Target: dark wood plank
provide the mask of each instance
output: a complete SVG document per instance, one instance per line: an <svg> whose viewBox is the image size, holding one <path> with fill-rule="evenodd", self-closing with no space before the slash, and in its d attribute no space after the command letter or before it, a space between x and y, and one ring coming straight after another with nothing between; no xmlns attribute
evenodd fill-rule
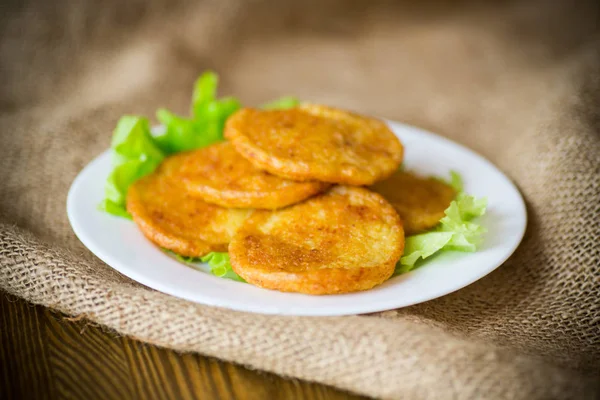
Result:
<svg viewBox="0 0 600 400"><path fill-rule="evenodd" d="M71 321L63 315L44 308L43 312L46 322L46 340L50 355L50 365L55 374L58 398L63 398L84 399L82 398L123 399L131 398L133 394L133 387L128 379L129 367L122 352L120 343L124 338L108 337L101 329L87 326L83 322Z"/></svg>
<svg viewBox="0 0 600 400"><path fill-rule="evenodd" d="M40 315L39 310L25 302L0 292L0 368L1 374L0 398L15 399L51 399L50 393L55 392L55 383L52 369L50 368L48 351L44 337L44 322Z"/></svg>
<svg viewBox="0 0 600 400"><path fill-rule="evenodd" d="M274 398L281 399L357 399L362 398L323 385L282 378L272 374L257 371L195 354L181 354L120 336L85 321L79 321L38 306L32 306L24 301L0 292L0 399L97 399L229 399L258 400Z"/></svg>

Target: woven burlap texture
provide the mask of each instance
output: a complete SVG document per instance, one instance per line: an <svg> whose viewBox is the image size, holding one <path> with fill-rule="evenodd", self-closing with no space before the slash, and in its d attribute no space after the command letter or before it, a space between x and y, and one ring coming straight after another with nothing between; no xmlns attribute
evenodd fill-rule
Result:
<svg viewBox="0 0 600 400"><path fill-rule="evenodd" d="M283 1L128 2L127 7L116 1L66 3L64 8L40 0L8 5L0 24L0 289L29 300L110 327L119 333L177 350L197 352L292 377L311 380L378 397L420 399L498 399L593 398L599 394L597 379L600 366L600 127L600 64L596 6L569 2L503 2L494 4L429 2L419 6L395 2ZM198 305L156 292L125 278L95 258L77 241L68 224L65 208L66 193L78 171L109 145L112 128L123 113L151 115L159 105L186 112L192 80L207 67L221 73L223 94L234 93L249 105L286 94L396 119L439 132L483 154L513 178L527 200L529 221L525 239L513 257L491 275L453 294L417 306L366 316L315 318L254 315Z"/></svg>

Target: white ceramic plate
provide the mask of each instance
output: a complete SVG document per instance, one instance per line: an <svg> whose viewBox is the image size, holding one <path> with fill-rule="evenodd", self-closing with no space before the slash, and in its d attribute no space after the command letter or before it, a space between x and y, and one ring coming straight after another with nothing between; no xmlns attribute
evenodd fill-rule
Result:
<svg viewBox="0 0 600 400"><path fill-rule="evenodd" d="M105 152L90 163L75 179L68 195L67 210L71 225L78 238L100 259L123 274L147 286L165 293L199 303L257 313L315 316L359 314L399 308L427 301L461 289L488 274L502 264L515 250L522 239L526 226L526 211L523 199L517 189L507 177L488 161L470 150L447 139L425 131L399 123L388 122L405 146L405 164L407 168L425 175L448 176L450 170L457 170L464 179L466 193L478 196L486 196L489 202L488 211L479 221L489 230L480 249L477 253L446 252L432 258L414 271L393 278L371 290L352 294L317 296L277 292L230 280L219 278L209 274L205 265L194 268L176 261L146 239L131 221L109 215L97 209L103 197L103 184L111 169L109 151Z"/></svg>

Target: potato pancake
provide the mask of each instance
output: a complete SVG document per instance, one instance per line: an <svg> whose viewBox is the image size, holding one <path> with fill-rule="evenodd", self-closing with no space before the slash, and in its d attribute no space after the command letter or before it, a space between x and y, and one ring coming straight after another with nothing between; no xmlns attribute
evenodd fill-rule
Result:
<svg viewBox="0 0 600 400"><path fill-rule="evenodd" d="M228 119L225 130L225 135L232 143L236 150L258 168L279 176L300 181L312 180L353 185L368 185L388 176L397 169L403 159L403 148L399 140L383 121L320 105L305 105L285 110L259 110L248 108L240 110Z"/></svg>
<svg viewBox="0 0 600 400"><path fill-rule="evenodd" d="M258 169L238 153L228 141L216 144L191 152L182 166L181 175L182 182L191 195L199 197L208 202L230 208L247 208L276 209L296 203L327 189L329 184L315 181L299 182L283 178Z"/></svg>
<svg viewBox="0 0 600 400"><path fill-rule="evenodd" d="M180 182L181 165L190 157L190 153L180 153L165 159L155 172L137 181L129 188L127 198L127 209L140 229L146 237L159 246L184 256L199 257L213 251L225 251L233 235L242 224L251 211L243 209L227 209L190 196Z"/></svg>
<svg viewBox="0 0 600 400"><path fill-rule="evenodd" d="M392 207L379 195L363 188L342 186L336 186L325 193L284 209L275 211L255 211L244 223L234 236L229 246L230 259L234 271L248 282L268 289L311 294L330 294L351 292L369 289L387 280L392 274L404 248L404 235L400 219Z"/></svg>
<svg viewBox="0 0 600 400"><path fill-rule="evenodd" d="M435 178L424 178L408 172L397 171L387 179L376 183L370 189L381 194L397 211L402 221L407 236L432 228L438 224L440 219L444 217L444 212L448 207L457 194L452 187Z"/></svg>

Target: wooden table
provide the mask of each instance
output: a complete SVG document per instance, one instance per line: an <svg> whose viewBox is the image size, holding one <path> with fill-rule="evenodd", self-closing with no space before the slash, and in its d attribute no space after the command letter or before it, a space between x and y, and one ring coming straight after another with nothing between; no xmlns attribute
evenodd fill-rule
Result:
<svg viewBox="0 0 600 400"><path fill-rule="evenodd" d="M195 354L180 354L124 337L84 321L76 321L64 315L39 306L35 306L0 291L0 399L133 399L349 399L362 398L322 385L287 379Z"/></svg>

